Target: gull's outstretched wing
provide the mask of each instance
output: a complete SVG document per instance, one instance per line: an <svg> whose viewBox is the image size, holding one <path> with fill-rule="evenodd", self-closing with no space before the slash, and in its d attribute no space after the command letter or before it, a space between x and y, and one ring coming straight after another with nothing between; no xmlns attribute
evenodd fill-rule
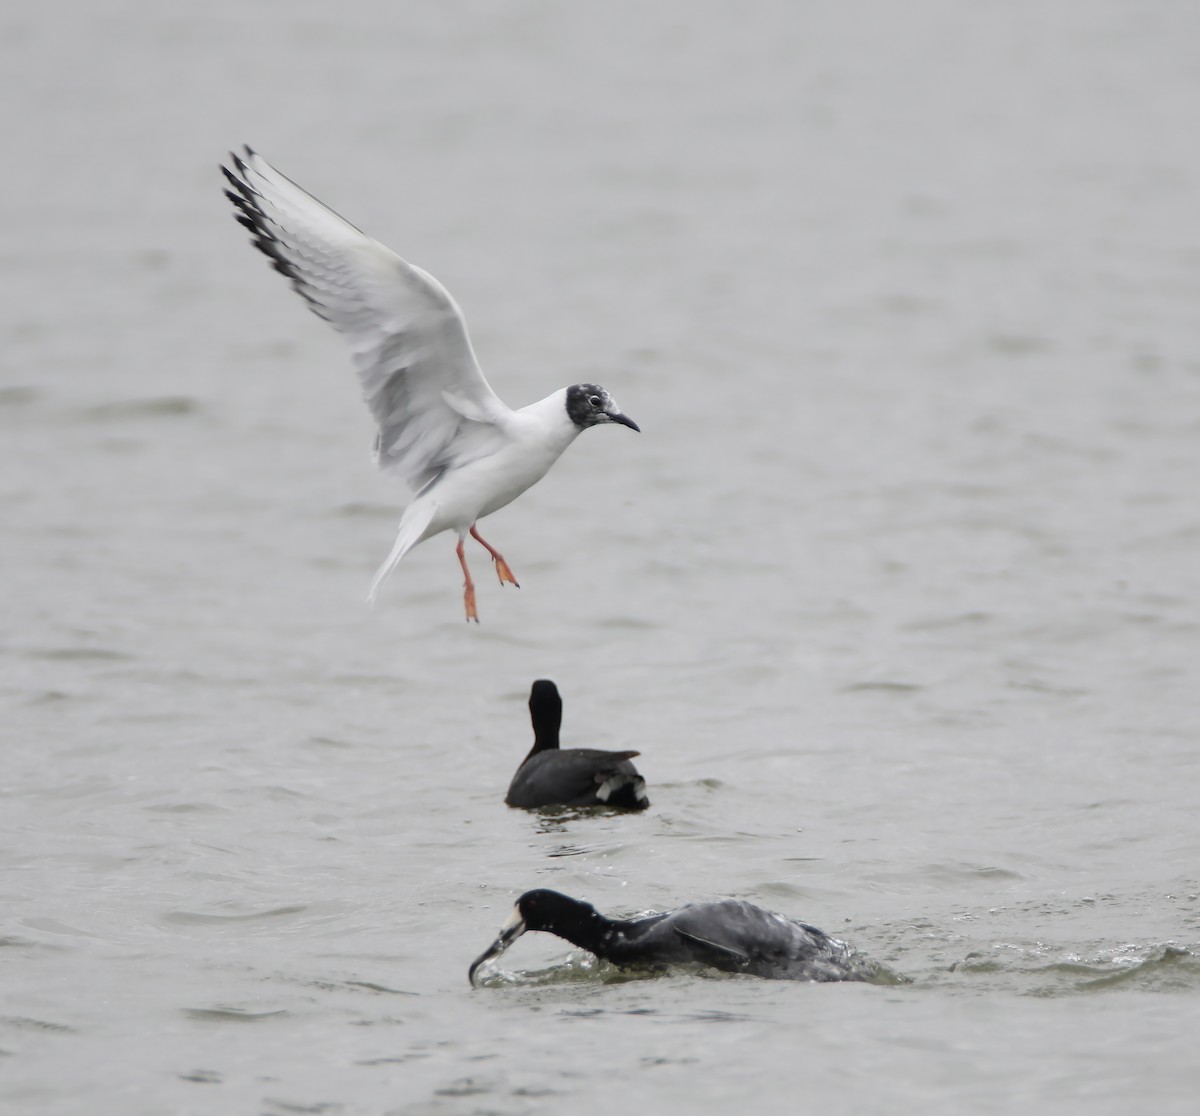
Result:
<svg viewBox="0 0 1200 1116"><path fill-rule="evenodd" d="M351 348L366 401L379 427L375 450L380 467L399 472L416 492L445 468L491 451L502 438L502 431L512 413L487 384L475 358L459 307L437 280L367 236L280 173L247 146L244 156L231 155L232 167L221 168L233 188L225 191L237 210L237 220L252 232L254 241L316 313L344 335Z"/></svg>

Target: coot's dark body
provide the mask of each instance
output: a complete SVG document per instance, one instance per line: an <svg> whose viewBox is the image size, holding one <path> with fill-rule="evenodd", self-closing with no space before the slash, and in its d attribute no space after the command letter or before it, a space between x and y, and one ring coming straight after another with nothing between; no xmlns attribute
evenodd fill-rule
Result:
<svg viewBox="0 0 1200 1116"><path fill-rule="evenodd" d="M599 944L597 955L617 965L694 962L731 972L740 972L767 978L824 981L860 979L849 964L855 953L849 945L810 925L773 913L746 901L731 899L687 905L677 910L613 924Z"/></svg>
<svg viewBox="0 0 1200 1116"><path fill-rule="evenodd" d="M737 899L690 904L674 911L625 920L608 919L589 904L546 889L525 892L495 943L470 966L472 984L479 966L503 952L525 930L542 930L556 935L620 967L659 967L671 964L696 963L724 971L769 978L827 982L877 979L885 970L846 944L818 929Z"/></svg>
<svg viewBox="0 0 1200 1116"><path fill-rule="evenodd" d="M613 752L595 749L559 749L562 703L554 682L540 680L533 683L529 705L535 740L531 750L514 775L505 799L508 805L525 809L554 805L575 806L603 805L638 810L648 807L644 781L630 760L640 754L636 751Z"/></svg>

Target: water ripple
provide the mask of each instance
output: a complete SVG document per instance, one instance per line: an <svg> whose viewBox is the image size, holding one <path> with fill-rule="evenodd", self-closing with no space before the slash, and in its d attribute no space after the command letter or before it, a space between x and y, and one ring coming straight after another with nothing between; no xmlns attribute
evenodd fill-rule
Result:
<svg viewBox="0 0 1200 1116"><path fill-rule="evenodd" d="M1069 979L1067 988L1033 989L1031 995L1047 996L1070 992L1088 993L1130 986L1150 991L1196 992L1200 987L1200 957L1185 948L1167 943L1152 948L1148 955L1140 959L1113 958L1104 962L1088 962L1073 960L1051 963L1036 971L1052 976L1063 976Z"/></svg>
<svg viewBox="0 0 1200 1116"><path fill-rule="evenodd" d="M255 922L289 917L309 910L306 905L280 907L264 911L235 914L217 914L187 911L169 911L162 916L163 921L183 925L224 925L236 923Z"/></svg>
<svg viewBox="0 0 1200 1116"><path fill-rule="evenodd" d="M182 1014L191 1019L208 1022L258 1022L269 1019L289 1016L289 1012L283 1009L255 1012L244 1009L225 1007L215 1008L182 1008Z"/></svg>
<svg viewBox="0 0 1200 1116"><path fill-rule="evenodd" d="M194 397L179 395L126 400L103 404L87 408L80 413L85 420L100 422L125 420L131 418L147 418L186 416L202 412L203 404Z"/></svg>

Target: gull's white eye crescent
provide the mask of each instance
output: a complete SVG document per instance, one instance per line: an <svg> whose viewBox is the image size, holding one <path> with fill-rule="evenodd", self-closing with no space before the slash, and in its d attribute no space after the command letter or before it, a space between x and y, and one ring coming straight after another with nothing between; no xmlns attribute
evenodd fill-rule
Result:
<svg viewBox="0 0 1200 1116"><path fill-rule="evenodd" d="M602 402L600 397L597 395L591 395L588 400L589 404L594 408L599 408Z"/></svg>

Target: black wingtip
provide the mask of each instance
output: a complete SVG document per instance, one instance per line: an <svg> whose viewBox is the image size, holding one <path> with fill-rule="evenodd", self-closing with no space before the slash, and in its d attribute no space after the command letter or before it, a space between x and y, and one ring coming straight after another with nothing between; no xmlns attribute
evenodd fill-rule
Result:
<svg viewBox="0 0 1200 1116"><path fill-rule="evenodd" d="M230 151L230 159L234 167L240 173L244 175L248 172L249 168L243 157L236 152Z"/></svg>

